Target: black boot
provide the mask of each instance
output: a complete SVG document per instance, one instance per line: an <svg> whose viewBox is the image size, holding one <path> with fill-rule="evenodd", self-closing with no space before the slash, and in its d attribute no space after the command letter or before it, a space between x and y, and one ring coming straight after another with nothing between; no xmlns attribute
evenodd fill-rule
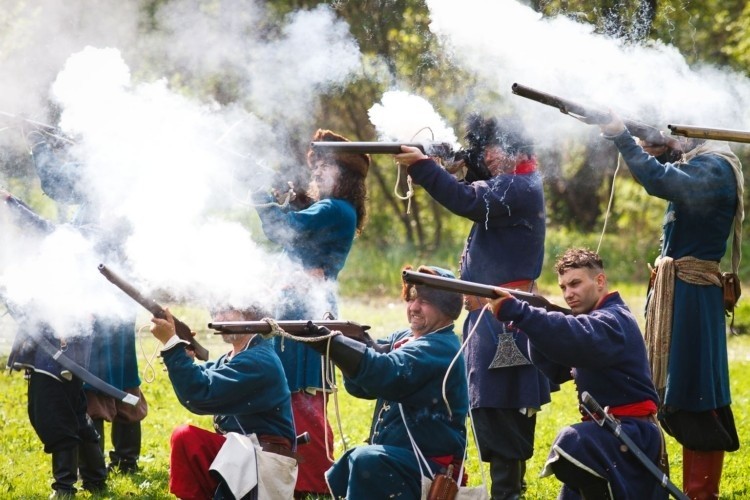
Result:
<svg viewBox="0 0 750 500"><path fill-rule="evenodd" d="M79 458L79 471L82 481L83 488L90 492L96 492L103 491L106 487L107 470L103 454L99 442L83 442L78 446Z"/></svg>
<svg viewBox="0 0 750 500"><path fill-rule="evenodd" d="M52 470L54 481L52 484L53 492L50 498L68 498L74 496L76 492L75 484L77 480L78 460L78 451L76 447L52 453Z"/></svg>
<svg viewBox="0 0 750 500"><path fill-rule="evenodd" d="M129 474L137 472L138 468L137 464L141 448L141 422L129 423L118 422L116 419L112 424L111 431L112 442L114 446L114 450L109 453L110 462L109 466L110 470L118 470L124 474Z"/></svg>
<svg viewBox="0 0 750 500"><path fill-rule="evenodd" d="M494 500L517 500L521 498L523 487L523 474L525 470L525 462L521 460L508 460L497 457L493 457L490 462L491 486L491 498Z"/></svg>

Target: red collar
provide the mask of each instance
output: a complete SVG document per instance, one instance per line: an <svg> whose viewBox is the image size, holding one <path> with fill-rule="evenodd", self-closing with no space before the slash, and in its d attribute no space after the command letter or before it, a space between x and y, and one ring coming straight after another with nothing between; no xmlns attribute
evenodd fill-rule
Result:
<svg viewBox="0 0 750 500"><path fill-rule="evenodd" d="M537 162L535 157L531 157L530 159L519 162L515 167L512 174L527 174L535 172L537 168Z"/></svg>

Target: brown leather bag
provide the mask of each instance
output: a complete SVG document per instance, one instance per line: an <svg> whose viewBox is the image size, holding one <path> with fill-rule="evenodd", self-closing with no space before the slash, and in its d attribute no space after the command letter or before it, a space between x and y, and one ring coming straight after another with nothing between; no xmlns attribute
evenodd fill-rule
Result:
<svg viewBox="0 0 750 500"><path fill-rule="evenodd" d="M721 275L723 287L724 306L725 310L729 313L733 312L735 306L741 294L741 286L738 274L726 272Z"/></svg>
<svg viewBox="0 0 750 500"><path fill-rule="evenodd" d="M453 466L452 464L448 466L446 473L439 473L434 475L434 478L427 496L427 500L454 500L458 492L458 487L457 482L452 478Z"/></svg>

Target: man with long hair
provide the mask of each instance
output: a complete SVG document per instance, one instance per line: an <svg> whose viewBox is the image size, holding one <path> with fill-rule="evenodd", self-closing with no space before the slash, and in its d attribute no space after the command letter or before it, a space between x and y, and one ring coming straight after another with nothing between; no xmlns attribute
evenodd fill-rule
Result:
<svg viewBox="0 0 750 500"><path fill-rule="evenodd" d="M310 170L311 180L306 195L312 203L304 208L294 211L270 202L274 198L269 194L257 208L265 235L272 241L280 245L289 257L302 265L312 282L311 289L327 289L324 309L310 302L308 290L303 285L287 290L275 314L279 320L322 319L325 312L337 316L336 281L350 251L355 237L364 227L366 216L366 190L365 179L371 162L368 154L326 153L311 149L307 152L307 164ZM326 417L324 391L329 390L323 376L322 357L303 343L285 339L276 341L276 350L282 362L292 396L292 404L297 434L309 432L311 441L298 449L301 457L296 493L299 497L307 493L324 494L328 492L323 473L331 466L333 446L332 431ZM318 129L311 141L348 141L344 137L329 130Z"/></svg>

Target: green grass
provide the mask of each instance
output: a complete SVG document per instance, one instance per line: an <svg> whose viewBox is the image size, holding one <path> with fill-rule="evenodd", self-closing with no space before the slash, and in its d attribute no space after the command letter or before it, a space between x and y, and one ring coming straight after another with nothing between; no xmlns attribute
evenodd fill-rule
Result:
<svg viewBox="0 0 750 500"><path fill-rule="evenodd" d="M149 365L147 361L158 347L146 330L141 336L142 351L140 357L143 379L154 380L143 384L143 390L149 403L149 414L143 423L143 444L140 472L132 476L110 475L108 494L91 495L79 492L80 498L129 498L160 499L173 498L167 493L168 476L169 436L174 425L188 422L211 429L210 418L192 415L178 404L161 364ZM50 457L41 451L41 445L29 423L26 413L26 384L21 374L16 372L5 378L4 390L0 395L0 419L3 423L3 437L0 443L0 498L40 499L49 496L51 479ZM555 478L537 478L552 442L560 427L580 420L576 407L575 387L569 382L538 415L535 454L527 466L528 499L549 499L556 498L560 485ZM386 300L377 295L355 300L343 298L340 317L372 325L372 336L379 337L405 325L404 304L397 299L397 289L386 293L394 300ZM747 443L750 426L750 397L745 388L750 385L750 336L730 337L731 376L734 412L742 444ZM337 394L342 428L349 446L361 444L368 434L373 402L353 399L342 391ZM750 497L750 481L745 468L750 458L750 452L743 446L738 452L727 454L722 482L722 498L737 499ZM674 483L681 485L681 456L678 445L667 437ZM207 323L205 312L174 309L181 319L196 328ZM199 339L216 357L225 347L215 336L204 330L199 332ZM642 287L622 287L623 292L635 312L642 306ZM481 484L475 449L471 447L468 468L472 484ZM329 417L336 433L337 454L341 453L341 440L338 434L333 400L329 406ZM554 297L554 288L549 286L549 294ZM140 323L148 322L145 315ZM6 355L5 346L0 347Z"/></svg>

